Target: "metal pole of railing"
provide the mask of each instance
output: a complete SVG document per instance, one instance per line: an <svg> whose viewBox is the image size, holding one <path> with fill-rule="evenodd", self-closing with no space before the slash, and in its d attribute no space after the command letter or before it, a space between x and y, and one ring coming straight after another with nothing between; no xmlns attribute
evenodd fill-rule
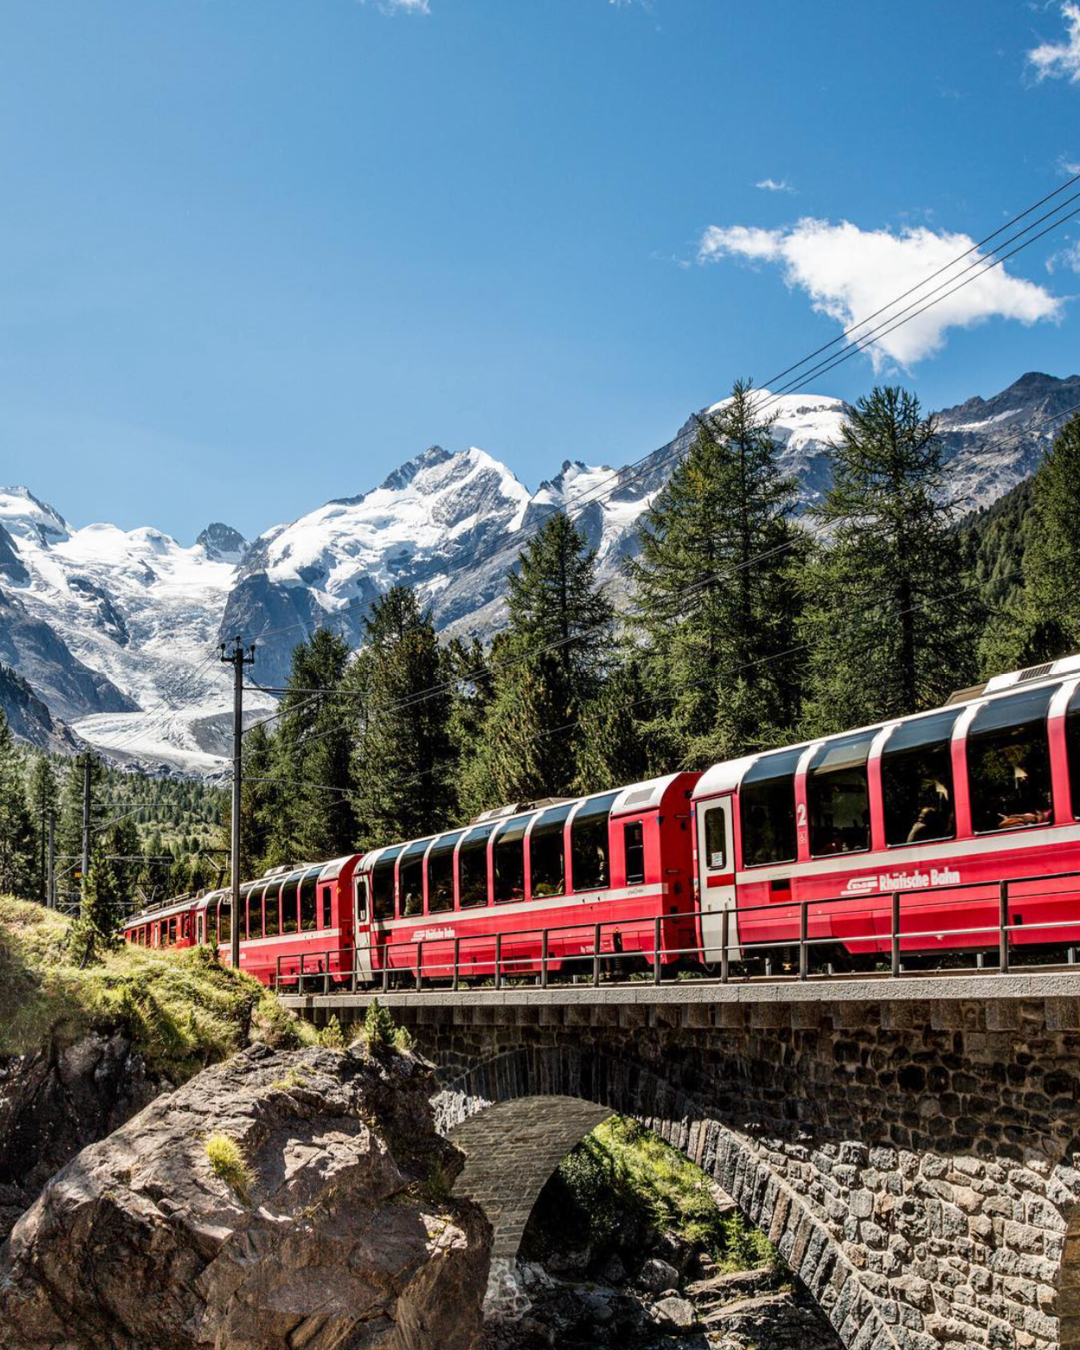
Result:
<svg viewBox="0 0 1080 1350"><path fill-rule="evenodd" d="M662 938L662 918L658 915L654 921L654 983L658 985L662 980L661 942Z"/></svg>
<svg viewBox="0 0 1080 1350"><path fill-rule="evenodd" d="M1009 950L1008 881L1001 881L999 889L999 971L1006 974L1009 969Z"/></svg>
<svg viewBox="0 0 1080 1350"><path fill-rule="evenodd" d="M302 996L305 992L304 973L305 957L306 953L301 952L297 979L297 993Z"/></svg>
<svg viewBox="0 0 1080 1350"><path fill-rule="evenodd" d="M724 909L721 914L721 983L725 984L729 982L730 968L729 940L730 932L730 910Z"/></svg>
<svg viewBox="0 0 1080 1350"><path fill-rule="evenodd" d="M424 943L422 939L416 943L417 964L416 973L416 990L419 992L422 988L422 975L423 953Z"/></svg>
<svg viewBox="0 0 1080 1350"><path fill-rule="evenodd" d="M388 943L382 943L382 991L386 994L389 990Z"/></svg>
<svg viewBox="0 0 1080 1350"><path fill-rule="evenodd" d="M274 988L277 992L280 988L281 966L281 958L280 954L276 957L275 964Z"/></svg>
<svg viewBox="0 0 1080 1350"><path fill-rule="evenodd" d="M354 946L351 950L350 992L357 993L359 971L359 948Z"/></svg>
<svg viewBox="0 0 1080 1350"><path fill-rule="evenodd" d="M330 991L330 954L328 951L325 958L325 965L323 973L323 991L324 995L328 995Z"/></svg>
<svg viewBox="0 0 1080 1350"><path fill-rule="evenodd" d="M453 942L453 980L452 987L455 992L459 989L460 962L460 936L455 936Z"/></svg>
<svg viewBox="0 0 1080 1350"><path fill-rule="evenodd" d="M900 929L901 897L899 892L893 892L891 899L891 976L898 979L901 973L900 962Z"/></svg>
<svg viewBox="0 0 1080 1350"><path fill-rule="evenodd" d="M542 988L548 988L549 938L549 932L546 928L542 931L541 946L541 976L540 983Z"/></svg>
<svg viewBox="0 0 1080 1350"><path fill-rule="evenodd" d="M800 931L799 954L799 978L802 982L808 978L809 955L808 942L808 901L803 900L800 905Z"/></svg>
<svg viewBox="0 0 1080 1350"><path fill-rule="evenodd" d="M502 933L496 934L495 963L494 982L496 990L501 988L502 970Z"/></svg>
<svg viewBox="0 0 1080 1350"><path fill-rule="evenodd" d="M600 969L601 925L597 923L594 927L593 962L593 986L596 987L600 985Z"/></svg>

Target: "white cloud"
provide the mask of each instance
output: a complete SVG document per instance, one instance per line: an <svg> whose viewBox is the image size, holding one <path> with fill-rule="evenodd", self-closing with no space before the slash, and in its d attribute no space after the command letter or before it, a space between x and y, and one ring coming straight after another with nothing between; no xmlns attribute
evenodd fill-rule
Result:
<svg viewBox="0 0 1080 1350"><path fill-rule="evenodd" d="M1053 254L1046 262L1047 271L1053 273L1058 267L1063 267L1080 274L1080 240L1067 246Z"/></svg>
<svg viewBox="0 0 1080 1350"><path fill-rule="evenodd" d="M794 193L795 189L786 179L776 180L770 177L768 177L755 184L756 189L773 192Z"/></svg>
<svg viewBox="0 0 1080 1350"><path fill-rule="evenodd" d="M1080 4L1068 2L1062 5L1061 10L1068 32L1065 40L1057 43L1052 42L1042 43L1027 53L1028 63L1035 68L1037 79L1065 77L1074 83L1080 83Z"/></svg>
<svg viewBox="0 0 1080 1350"><path fill-rule="evenodd" d="M896 234L886 230L864 230L855 225L804 218L791 227L773 230L741 226L707 228L700 241L697 260L703 264L729 257L779 265L787 285L809 295L814 309L830 316L846 329L894 300L972 247L974 241L965 234L937 233L925 227L907 228ZM1034 283L1008 275L1002 267L995 267L949 296L944 290L931 297L936 303L919 316L909 310L901 326L875 340L868 350L877 370L892 360L905 367L942 349L949 328L968 327L994 316L1016 319L1026 324L1060 317L1062 301ZM963 278L979 254L973 254L891 309L894 318L910 304L919 305L939 284ZM888 311L860 332L867 333L889 319Z"/></svg>
<svg viewBox="0 0 1080 1350"><path fill-rule="evenodd" d="M397 12L430 15L429 0L380 0L379 8L386 14L392 14Z"/></svg>
<svg viewBox="0 0 1080 1350"><path fill-rule="evenodd" d="M1067 155L1061 154L1057 161L1059 170L1065 177L1070 177L1080 174L1080 161L1071 159Z"/></svg>

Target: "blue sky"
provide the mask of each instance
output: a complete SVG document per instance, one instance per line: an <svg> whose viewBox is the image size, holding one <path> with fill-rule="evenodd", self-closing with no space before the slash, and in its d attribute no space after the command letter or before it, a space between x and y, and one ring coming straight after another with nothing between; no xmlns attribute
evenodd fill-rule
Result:
<svg viewBox="0 0 1080 1350"><path fill-rule="evenodd" d="M666 440L693 409L723 396L736 376L768 377L841 331L845 307L855 313L891 276L955 253L951 235L979 238L1056 185L1080 158L1080 9L1007 0L761 0L396 0L4 0L0 79L0 482L26 483L76 523L153 524L188 542L209 519L223 518L250 535L335 497L361 492L429 443L487 448L533 487L566 457L623 464ZM934 407L997 390L1028 369L1076 372L1080 251L1074 226L1019 255L981 324L916 335L906 349L855 358L810 388L851 398L891 371Z"/></svg>

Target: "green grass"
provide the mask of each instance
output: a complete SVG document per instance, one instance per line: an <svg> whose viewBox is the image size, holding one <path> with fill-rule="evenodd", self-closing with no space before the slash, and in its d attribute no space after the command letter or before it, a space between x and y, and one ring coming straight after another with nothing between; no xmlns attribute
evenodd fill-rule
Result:
<svg viewBox="0 0 1080 1350"><path fill-rule="evenodd" d="M726 1218L712 1197L707 1176L681 1154L632 1119L613 1116L599 1126L563 1160L543 1194L537 1207L539 1252L553 1246L579 1247L589 1243L595 1251L638 1249L650 1233L671 1231L697 1250L708 1254L722 1271L781 1266L781 1258L762 1233L748 1225L740 1213Z"/></svg>
<svg viewBox="0 0 1080 1350"><path fill-rule="evenodd" d="M251 1184L251 1175L239 1144L231 1137L221 1133L215 1133L206 1140L206 1153L213 1173L234 1191L240 1199L246 1202Z"/></svg>
<svg viewBox="0 0 1080 1350"><path fill-rule="evenodd" d="M33 1053L50 1044L68 1046L94 1030L124 1029L145 1058L150 1074L179 1084L207 1064L227 1057L253 1039L288 1048L312 1042L314 1031L287 1012L257 980L219 965L208 948L169 952L123 944L83 970L66 947L70 921L38 905L0 897L0 1058Z"/></svg>

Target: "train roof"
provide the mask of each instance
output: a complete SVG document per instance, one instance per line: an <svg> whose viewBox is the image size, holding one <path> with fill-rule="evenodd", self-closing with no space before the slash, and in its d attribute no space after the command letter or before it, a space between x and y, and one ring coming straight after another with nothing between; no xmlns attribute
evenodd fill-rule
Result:
<svg viewBox="0 0 1080 1350"><path fill-rule="evenodd" d="M695 780L698 774L691 772L678 772L619 788L612 788L578 797L544 799L540 801L499 808L484 813L467 824L456 826L436 834L395 842L363 854L363 872L367 872L388 853L397 853L416 844L429 843L446 836L464 834L474 829L486 827L492 829L505 821L523 816L538 816L558 805L575 810L584 803L613 796L610 812L612 817L659 809L667 793L682 780Z"/></svg>
<svg viewBox="0 0 1080 1350"><path fill-rule="evenodd" d="M830 736L814 738L713 765L702 774L694 790L693 796L695 801L736 790L751 767L767 758L804 751L813 746L920 720L954 709L959 713L964 706L1005 697L1021 689L1034 688L1071 676L1080 675L1080 654L1074 654L1054 661L996 676L982 684L954 692L945 704L897 718L889 718L861 727L848 729Z"/></svg>

